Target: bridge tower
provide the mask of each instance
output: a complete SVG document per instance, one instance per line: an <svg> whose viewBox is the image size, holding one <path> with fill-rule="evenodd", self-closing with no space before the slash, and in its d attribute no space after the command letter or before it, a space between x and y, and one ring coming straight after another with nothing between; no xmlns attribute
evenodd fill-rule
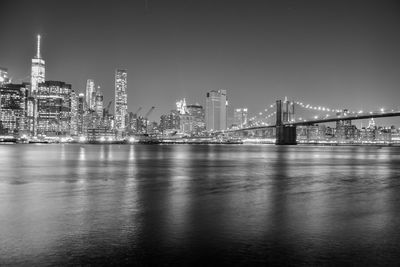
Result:
<svg viewBox="0 0 400 267"><path fill-rule="evenodd" d="M297 144L296 137L296 126L288 124L283 124L282 119L283 114L282 109L282 101L277 99L276 104L276 109L277 107L276 116L276 145L295 145ZM285 110L284 122L288 123L290 115L289 117L290 112L289 108L288 103L286 100L285 103L287 106ZM293 112L294 114L294 110L293 108Z"/></svg>

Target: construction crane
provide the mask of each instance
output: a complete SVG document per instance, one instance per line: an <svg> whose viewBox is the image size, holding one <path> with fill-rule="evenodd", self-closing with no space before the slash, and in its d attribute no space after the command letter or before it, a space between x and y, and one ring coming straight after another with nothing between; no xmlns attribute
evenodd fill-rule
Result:
<svg viewBox="0 0 400 267"><path fill-rule="evenodd" d="M136 115L140 112L138 111L141 111L142 107L139 107L136 111L136 112L132 114Z"/></svg>
<svg viewBox="0 0 400 267"><path fill-rule="evenodd" d="M156 107L152 106L149 111L145 114L144 118L147 120L149 115L152 113L155 108Z"/></svg>

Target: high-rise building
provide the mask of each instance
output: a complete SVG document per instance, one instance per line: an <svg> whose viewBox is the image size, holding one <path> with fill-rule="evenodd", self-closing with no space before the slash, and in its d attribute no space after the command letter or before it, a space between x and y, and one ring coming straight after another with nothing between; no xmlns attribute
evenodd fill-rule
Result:
<svg viewBox="0 0 400 267"><path fill-rule="evenodd" d="M221 89L217 91L213 90L207 93L206 104L206 128L208 131L225 130L227 127L227 115L226 111L227 103L227 95L226 90Z"/></svg>
<svg viewBox="0 0 400 267"><path fill-rule="evenodd" d="M189 128L191 133L196 135L205 130L205 115L204 110L202 106L198 104L193 104L195 105L187 105L186 109L191 118L190 117Z"/></svg>
<svg viewBox="0 0 400 267"><path fill-rule="evenodd" d="M37 96L37 110L38 114L37 119L37 134L49 136L62 136L69 135L71 130L71 119L72 91L71 85L64 82L56 81L47 81L38 85Z"/></svg>
<svg viewBox="0 0 400 267"><path fill-rule="evenodd" d="M137 114L133 113L134 112L129 112L126 117L126 128L129 135L133 135L133 134L137 133L137 122L138 118Z"/></svg>
<svg viewBox="0 0 400 267"><path fill-rule="evenodd" d="M26 101L27 90L24 84L5 84L0 86L0 134L15 135L19 134L25 130L26 106Z"/></svg>
<svg viewBox="0 0 400 267"><path fill-rule="evenodd" d="M246 108L239 108L234 110L234 124L239 128L243 128L247 123L248 109Z"/></svg>
<svg viewBox="0 0 400 267"><path fill-rule="evenodd" d="M125 131L126 123L125 121L127 113L127 70L117 69L115 72L115 106L114 104L115 110L115 129L119 132Z"/></svg>
<svg viewBox="0 0 400 267"><path fill-rule="evenodd" d="M100 119L104 118L103 117L103 95L100 90L100 88L99 86L97 92L96 90L95 99L95 107L94 109Z"/></svg>
<svg viewBox="0 0 400 267"><path fill-rule="evenodd" d="M78 97L78 108L77 112L78 116L78 122L77 131L78 135L85 135L86 130L85 125L85 95L82 93L80 93Z"/></svg>
<svg viewBox="0 0 400 267"><path fill-rule="evenodd" d="M86 89L86 105L89 110L93 110L95 105L95 98L94 100L95 92L95 84L93 79L89 79L87 80Z"/></svg>
<svg viewBox="0 0 400 267"><path fill-rule="evenodd" d="M78 106L79 102L78 95L72 89L71 94L71 106L70 119L70 135L72 135L74 136L78 135Z"/></svg>
<svg viewBox="0 0 400 267"><path fill-rule="evenodd" d="M160 117L160 123L159 127L161 132L172 131L178 131L180 128L180 115L179 111L175 110L172 110L170 113L163 115Z"/></svg>
<svg viewBox="0 0 400 267"><path fill-rule="evenodd" d="M38 89L38 84L44 82L45 80L45 61L41 58L40 47L41 36L39 34L37 37L37 51L35 56L32 60L31 73L31 91L32 93L36 93Z"/></svg>
<svg viewBox="0 0 400 267"><path fill-rule="evenodd" d="M6 68L1 68L0 66L0 86L4 84L6 84L10 82L9 80L8 73L8 69Z"/></svg>

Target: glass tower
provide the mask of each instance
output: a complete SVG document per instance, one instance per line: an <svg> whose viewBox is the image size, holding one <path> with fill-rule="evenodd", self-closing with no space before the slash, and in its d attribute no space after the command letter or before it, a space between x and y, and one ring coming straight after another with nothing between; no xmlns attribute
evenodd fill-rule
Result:
<svg viewBox="0 0 400 267"><path fill-rule="evenodd" d="M117 69L115 73L115 127L117 131L124 131L125 129L126 124L125 120L127 113L127 70Z"/></svg>
<svg viewBox="0 0 400 267"><path fill-rule="evenodd" d="M31 91L32 93L36 93L38 89L38 85L39 83L43 83L45 80L45 61L41 58L40 47L41 36L39 34L37 37L37 51L36 56L32 59L31 76Z"/></svg>
<svg viewBox="0 0 400 267"><path fill-rule="evenodd" d="M213 90L207 93L206 104L206 129L210 131L223 130L227 129L227 114L226 110L227 104L227 95L226 90L219 90L217 91Z"/></svg>

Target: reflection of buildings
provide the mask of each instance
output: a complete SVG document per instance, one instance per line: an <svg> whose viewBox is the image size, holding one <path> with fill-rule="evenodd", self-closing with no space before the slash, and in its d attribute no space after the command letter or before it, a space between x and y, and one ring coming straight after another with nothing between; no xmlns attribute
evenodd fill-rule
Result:
<svg viewBox="0 0 400 267"><path fill-rule="evenodd" d="M226 90L219 90L217 91L213 90L207 93L206 102L206 113L205 111L206 129L209 130L225 130L227 127L227 115L226 111L227 103L227 94Z"/></svg>

